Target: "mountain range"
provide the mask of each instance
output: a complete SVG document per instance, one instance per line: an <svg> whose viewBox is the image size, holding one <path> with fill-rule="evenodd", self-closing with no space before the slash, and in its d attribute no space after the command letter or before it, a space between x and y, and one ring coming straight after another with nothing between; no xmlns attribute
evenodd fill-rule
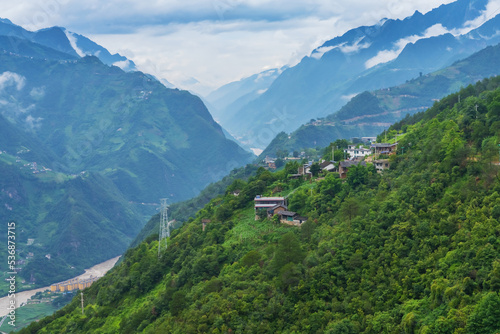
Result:
<svg viewBox="0 0 500 334"><path fill-rule="evenodd" d="M118 55L111 55L103 48L80 35L70 34L63 28L49 28L32 33L3 20L0 24L0 70L0 169L4 177L0 180L0 217L5 221L15 220L18 227L18 251L21 256L34 255L19 274L28 281L45 284L71 276L94 264L121 254L155 210L159 198L165 197L173 201L188 199L198 194L207 184L219 180L231 170L250 161L251 155L225 137L222 129L213 119L201 100L188 92L167 88L152 76L136 71L127 72L116 66L105 64L129 61Z"/></svg>
<svg viewBox="0 0 500 334"><path fill-rule="evenodd" d="M59 56L63 59L74 59L90 55L98 57L104 64L117 66L126 71L135 71L136 69L134 62L118 54L112 54L106 49L84 36L71 32L64 28L60 27L54 27L43 29L33 32L16 25L7 19L0 19L0 35L3 39L0 43L1 49L7 51L33 57L49 57L54 59L54 51L60 52ZM43 45L45 53L26 52L26 49L34 49L41 48Z"/></svg>
<svg viewBox="0 0 500 334"><path fill-rule="evenodd" d="M345 138L373 136L381 132L389 126L407 116L427 109L443 97L482 79L500 74L500 44L486 48L445 68L408 81L400 85L361 93L352 98L349 102L338 111L322 118L315 119L303 125L289 134L283 132L276 136L261 154L260 158L267 156L275 156L278 150L290 152L306 148L325 147L335 140Z"/></svg>
<svg viewBox="0 0 500 334"><path fill-rule="evenodd" d="M441 6L425 14L418 12L403 20L384 19L378 25L358 27L326 42L300 61L297 65L284 70L270 85L266 91L245 104L236 106L219 117L220 124L243 143L251 147L264 149L280 131L292 132L309 120L324 117L336 111L357 94L366 90L373 90L396 85L440 69L468 56L490 45L494 45L500 42L498 31L500 16L496 15L493 4L486 0L471 1L467 0L460 0Z"/></svg>

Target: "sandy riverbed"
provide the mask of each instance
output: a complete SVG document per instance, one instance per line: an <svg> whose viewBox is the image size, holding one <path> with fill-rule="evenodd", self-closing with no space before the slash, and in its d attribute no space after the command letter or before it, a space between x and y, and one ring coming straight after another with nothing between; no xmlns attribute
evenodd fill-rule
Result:
<svg viewBox="0 0 500 334"><path fill-rule="evenodd" d="M101 277L114 266L120 257L119 256L96 265L90 268L85 270L85 273L80 275L74 278L82 279L91 277ZM50 289L50 286L32 290L23 291L15 294L16 308L22 304L27 302L30 298L38 292ZM6 297L0 298L0 318L8 314L9 299L7 295Z"/></svg>

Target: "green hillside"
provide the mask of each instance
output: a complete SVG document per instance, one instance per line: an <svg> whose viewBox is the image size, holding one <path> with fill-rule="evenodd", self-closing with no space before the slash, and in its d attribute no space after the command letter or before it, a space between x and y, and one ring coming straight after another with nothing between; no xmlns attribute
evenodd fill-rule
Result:
<svg viewBox="0 0 500 334"><path fill-rule="evenodd" d="M88 173L72 175L52 171L40 163L34 169L32 161L17 158L7 153L1 153L0 158L0 172L2 176L0 198L3 204L0 208L0 216L16 222L16 259L26 261L19 275L29 283L34 283L37 288L81 274L84 269L118 255L122 254L144 224L139 214L132 208L122 194L110 180L97 173ZM2 281L0 293L4 295L8 288L8 284ZM17 290L34 288L34 285L23 285ZM0 254L7 256L7 248L0 250ZM0 236L7 238L6 231L0 232ZM1 265L6 269L7 263Z"/></svg>
<svg viewBox="0 0 500 334"><path fill-rule="evenodd" d="M159 198L168 197L173 203L194 197L207 185L220 179L233 169L248 163L252 155L225 137L220 126L214 121L200 99L188 92L167 88L157 81L140 72L127 73L116 67L104 65L98 58L89 56L77 59L32 42L0 37L0 65L0 153L0 200L0 217L4 222L15 221L18 229L17 260L26 260L19 275L27 282L20 289L44 285L72 277L93 265L119 255L125 250L153 213ZM6 284L1 275L0 294L4 293ZM7 229L0 231L0 238L7 233ZM7 264L5 260L0 266L5 271ZM17 47L11 51L6 46Z"/></svg>
<svg viewBox="0 0 500 334"><path fill-rule="evenodd" d="M200 210L214 198L229 192L240 190L240 186L244 185L243 181L246 181L249 177L254 176L257 170L257 166L250 164L245 166L235 169L219 181L212 183L202 190L199 195L191 199L184 201L171 204L168 209L169 219L177 221L172 228L177 228L187 221L194 218L199 210ZM131 244L131 247L136 247L149 236L158 232L160 223L160 212L151 218L142 229Z"/></svg>
<svg viewBox="0 0 500 334"><path fill-rule="evenodd" d="M303 125L288 136L276 137L263 152L259 157L274 156L278 150L295 151L310 147L324 147L336 139L358 137L375 136L394 123L409 115L426 110L442 97L456 92L460 89L485 78L500 74L500 45L488 47L463 60L458 61L446 68L408 81L401 85L369 92L363 92L355 96L341 109L325 117Z"/></svg>
<svg viewBox="0 0 500 334"><path fill-rule="evenodd" d="M461 102L456 94L447 97L420 116L403 124L397 155L391 156L391 169L377 175L372 165L351 168L344 182L333 173L311 182L287 177L296 172L297 164L288 164L284 170L274 173L261 169L242 186L240 196L235 196L230 192L213 200L198 213L196 218L173 232L167 249L158 260L156 235L127 252L122 263L85 291L85 315L81 313L79 297L55 314L29 326L19 333L495 333L500 330L500 242L500 191L498 137L500 129L500 76L460 90ZM310 218L300 227L279 224L273 219L254 220L253 197L257 195L288 195L289 209ZM204 232L201 226L201 219L212 219Z"/></svg>

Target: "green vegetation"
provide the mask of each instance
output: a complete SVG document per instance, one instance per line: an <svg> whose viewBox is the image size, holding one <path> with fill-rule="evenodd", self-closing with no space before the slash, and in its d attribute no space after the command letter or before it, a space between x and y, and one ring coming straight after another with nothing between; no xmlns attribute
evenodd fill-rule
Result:
<svg viewBox="0 0 500 334"><path fill-rule="evenodd" d="M248 162L251 155L224 137L220 127L211 117L200 99L185 91L168 89L159 82L140 72L127 73L116 67L104 65L97 57L90 56L77 59L71 56L62 61L57 52L30 42L23 42L16 53L0 52L0 73L6 77L5 87L0 91L0 99L5 102L0 109L0 216L4 222L16 221L16 260L27 260L20 274L27 282L36 281L37 287L76 276L92 265L122 254L153 213L159 198L168 197L172 202L194 197L208 184L219 180L231 170ZM7 229L0 230L0 238L6 239ZM0 269L6 270L7 261L0 262ZM0 255L6 258L6 248L1 248ZM1 288L6 282L0 282L0 293L5 290ZM29 239L35 240L28 245Z"/></svg>
<svg viewBox="0 0 500 334"><path fill-rule="evenodd" d="M488 47L441 70L410 80L403 84L370 92L364 92L357 95L338 111L318 120L316 126L309 122L290 134L281 133L274 139L260 156L273 155L279 150L285 150L289 152L295 150L301 150L306 147L324 147L336 139L369 136L373 136L381 132L390 125L409 115L421 112L432 106L437 100L449 94L455 93L463 87L476 82L481 79L499 74L500 64L500 45Z"/></svg>
<svg viewBox="0 0 500 334"><path fill-rule="evenodd" d="M47 316L51 315L56 311L71 301L75 294L71 293L62 294L58 296L52 296L46 293L39 292L31 298L32 301L36 300L49 299L49 301L44 301L37 304L35 303L28 304L16 309L15 327L14 327L8 323L11 319L7 317L0 328L0 331L6 332L10 332L14 330L18 330L29 325L31 323Z"/></svg>
<svg viewBox="0 0 500 334"><path fill-rule="evenodd" d="M332 175L310 181L288 178L298 167L297 163L287 164L283 170L273 173L261 169L246 182L238 181L241 192L238 197L229 192L215 198L183 226L172 233L167 250L157 257L157 236L152 235L137 247L128 251L122 263L85 291L88 303L82 316L78 297L55 314L25 328L20 333L371 333L495 333L500 330L500 241L500 189L498 139L500 132L500 78L495 78L461 90L461 104L456 104L453 96L444 99L418 118L404 124L405 135L398 144L409 149L391 157L391 169L377 175L372 165L351 167L345 182ZM277 224L274 219L253 220L253 197L257 195L288 195L289 208L309 218L300 228ZM200 219L211 219L203 233Z"/></svg>
<svg viewBox="0 0 500 334"><path fill-rule="evenodd" d="M255 174L257 167L251 164L233 170L221 180L210 184L197 196L189 200L175 203L169 206L169 219L177 220L173 227L176 228L180 227L183 223L196 216L197 211L201 209L214 198L228 192L233 192L244 186L244 181ZM131 248L138 245L151 234L157 233L159 228L160 214L158 213L151 218L131 244Z"/></svg>

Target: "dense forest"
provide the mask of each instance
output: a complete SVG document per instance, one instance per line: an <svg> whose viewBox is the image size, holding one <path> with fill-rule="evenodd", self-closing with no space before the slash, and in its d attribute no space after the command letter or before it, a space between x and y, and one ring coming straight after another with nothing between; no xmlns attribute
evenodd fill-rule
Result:
<svg viewBox="0 0 500 334"><path fill-rule="evenodd" d="M158 259L157 235L152 235L135 248L128 251L122 263L85 291L85 307L82 315L79 297L53 315L23 329L20 333L368 333L495 333L500 330L500 192L498 136L500 132L500 77L495 77L466 88L443 99L427 111L405 119L390 130L400 132L397 154L390 156L391 168L378 175L373 165L350 167L346 181L333 172L311 180L288 178L296 173L298 164L288 163L283 170L274 173L261 169L246 181L235 180L223 194L213 199L189 221L171 235L167 247ZM253 198L258 194L288 196L289 209L309 218L301 227L280 224L275 218L254 220ZM201 219L211 219L203 232ZM241 189L239 196L233 196L233 189Z"/></svg>

